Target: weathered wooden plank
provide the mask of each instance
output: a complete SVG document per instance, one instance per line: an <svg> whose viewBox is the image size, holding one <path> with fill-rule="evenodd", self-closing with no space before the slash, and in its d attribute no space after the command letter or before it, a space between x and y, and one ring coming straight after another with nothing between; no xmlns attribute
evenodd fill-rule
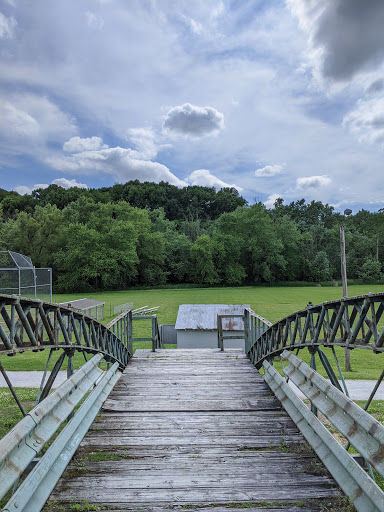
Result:
<svg viewBox="0 0 384 512"><path fill-rule="evenodd" d="M76 459L70 466L51 497L63 503L83 500L130 512L139 508L149 512L169 512L183 506L205 512L213 509L208 505L215 505L215 512L233 512L239 509L229 504L247 507L250 512L270 511L305 512L320 510L323 499L331 500L341 494L338 487L306 444L301 434L273 396L259 374L242 353L204 350L168 350L156 352L137 351L81 446Z"/></svg>
<svg viewBox="0 0 384 512"><path fill-rule="evenodd" d="M158 411L210 411L226 411L230 410L235 411L239 410L243 411L248 410L262 410L266 408L271 409L278 409L279 405L276 403L253 399L245 400L208 400L204 401L182 400L164 400L153 402L143 400L131 401L125 401L110 399L106 401L105 410L110 411L133 411L137 412Z"/></svg>
<svg viewBox="0 0 384 512"><path fill-rule="evenodd" d="M201 446L211 446L213 443L213 438L203 436L205 439L200 440L202 432L184 437L178 437L174 436L170 437L160 436L152 439L152 444L148 437L142 437L138 436L134 437L120 435L99 436L96 442L96 438L85 438L83 442L83 446L98 446L104 449L110 445L115 446L123 445L129 447L143 445L170 446L174 445L179 446L192 446L197 443ZM257 437L233 437L235 436L222 437L214 443L215 446L224 446L229 447L234 446L246 449L277 446L283 443L288 446L300 442L302 439L301 434L291 435L288 441L286 435L271 434L269 436Z"/></svg>
<svg viewBox="0 0 384 512"><path fill-rule="evenodd" d="M124 503L141 505L152 504L158 505L163 503L176 506L180 505L199 504L247 503L252 502L259 503L264 501L288 503L294 503L302 500L305 495L305 500L316 499L321 499L338 496L340 494L337 488L330 488L328 484L324 484L320 481L315 485L306 487L298 486L292 480L288 488L277 485L275 481L269 486L253 484L240 489L233 486L224 486L192 488L182 487L177 489L169 488L162 488L140 489L134 488L118 489L101 487L97 479L91 484L79 486L74 489L68 484L60 490L60 484L57 491L53 493L53 498L66 502L72 502L75 495L77 501L84 500L111 505Z"/></svg>
<svg viewBox="0 0 384 512"><path fill-rule="evenodd" d="M299 507L293 506L294 507L287 506L277 507L275 506L266 508L262 506L253 507L248 504L241 508L246 508L248 512L314 512L315 509L311 506L311 508L307 508L300 503ZM113 505L120 507L116 509L107 508L109 509L98 509L102 512L123 512L137 512L137 507L128 509L125 503L118 503ZM175 512L175 507L145 506L145 512ZM194 507L188 504L188 512L212 512L212 507L200 507L202 506ZM228 507L214 506L214 512L239 512L239 507ZM316 510L320 510L317 507Z"/></svg>

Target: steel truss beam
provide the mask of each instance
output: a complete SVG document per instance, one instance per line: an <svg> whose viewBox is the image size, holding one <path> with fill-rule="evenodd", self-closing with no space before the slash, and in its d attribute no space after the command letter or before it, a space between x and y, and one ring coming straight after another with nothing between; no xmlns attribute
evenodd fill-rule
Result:
<svg viewBox="0 0 384 512"><path fill-rule="evenodd" d="M265 320L258 330L250 328L246 334L246 352L255 366L260 369L264 360L280 355L284 350L293 350L307 347L330 346L342 346L350 349L359 348L369 349L377 353L384 352L384 330L380 322L384 309L384 293L376 293L333 301L314 306L309 306L305 309L288 316L272 325ZM255 315L249 310L245 310L245 326L253 323Z"/></svg>
<svg viewBox="0 0 384 512"><path fill-rule="evenodd" d="M51 303L5 295L0 295L0 355L14 355L28 350L37 351L48 349L62 349L66 352L77 350L82 352L99 353L110 363L118 362L120 371L124 369L133 354L132 345L132 311L125 311L109 324L105 326L96 320L70 308Z"/></svg>

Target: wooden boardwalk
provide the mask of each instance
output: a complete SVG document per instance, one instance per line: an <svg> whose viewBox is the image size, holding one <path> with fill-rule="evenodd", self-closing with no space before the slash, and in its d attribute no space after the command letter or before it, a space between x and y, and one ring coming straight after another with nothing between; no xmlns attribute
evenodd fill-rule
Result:
<svg viewBox="0 0 384 512"><path fill-rule="evenodd" d="M64 474L51 497L59 504L85 501L101 506L97 510L151 511L196 509L202 511L215 508L216 512L247 508L256 512L265 511L305 512L319 510L338 500L341 493L337 485L308 446L294 424L282 409L259 374L241 352L223 352L208 350L164 350L154 353L138 350L104 406L103 410L84 440L76 457ZM52 501L49 510L56 510Z"/></svg>

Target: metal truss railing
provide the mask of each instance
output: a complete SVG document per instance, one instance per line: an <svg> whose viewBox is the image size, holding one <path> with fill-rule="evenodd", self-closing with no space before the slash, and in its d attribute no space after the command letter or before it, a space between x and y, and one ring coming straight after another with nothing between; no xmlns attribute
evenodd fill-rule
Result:
<svg viewBox="0 0 384 512"><path fill-rule="evenodd" d="M113 363L117 362L120 370L124 369L132 355L132 317L130 311L126 311L106 326L95 320L77 311L55 304L12 296L0 295L0 355L12 355L30 350L35 351L46 349L62 349L69 355L73 354L75 350L93 354L100 353L107 362Z"/></svg>
<svg viewBox="0 0 384 512"><path fill-rule="evenodd" d="M0 295L0 355L13 355L30 350L35 351L50 350L34 410L26 413L1 363L0 369L24 417L0 442L0 500L13 486L13 493L3 511L12 512L18 510L28 512L41 510L51 491L73 455L118 378L118 369L123 370L133 355L133 342L141 338L133 338L132 320L150 318L152 323L152 351L162 347L156 315L135 317L130 310L123 312L106 326L96 320L70 308L40 301L20 298L13 296ZM66 357L68 357L67 380L50 394L53 384ZM86 352L94 355L74 374L73 365L73 356L75 351L83 352L86 360ZM66 420L70 420L49 447L46 453L40 458L38 456L45 445L52 440L58 429ZM45 379L52 354L57 350L62 351L45 383ZM106 371L102 371L99 366L103 361L108 363ZM31 472L27 474L32 464L36 464ZM75 408L84 399L80 409ZM20 478L24 479L17 489Z"/></svg>
<svg viewBox="0 0 384 512"><path fill-rule="evenodd" d="M245 310L246 339L249 339L248 346L246 341L246 351L253 364L259 369L264 361L280 354L285 350L293 350L307 347L316 349L321 345L330 347L341 346L349 349L360 348L368 349L378 353L384 352L384 330L380 322L384 309L384 293L371 294L327 302L314 306L309 306L305 309L292 314L272 325L262 332L265 323L259 332L253 333L252 328L247 326L253 317L249 310Z"/></svg>
<svg viewBox="0 0 384 512"><path fill-rule="evenodd" d="M248 354L250 349L260 337L268 328L272 326L272 323L267 320L259 315L258 315L251 309L248 308L244 310L244 322L245 344L245 353Z"/></svg>
<svg viewBox="0 0 384 512"><path fill-rule="evenodd" d="M383 451L384 427L368 413L364 411L345 395L292 353L285 351L281 355L282 361L287 361L288 365L283 368L286 379L280 376L276 369L266 361L263 362L264 378L311 446L359 512L380 512L384 510L384 493L360 465L359 461L361 457L365 461L372 476L372 466L380 475L384 476L384 456ZM359 458L353 456L339 443L295 393L288 383L288 379L295 383L310 401L345 438L353 447L360 453Z"/></svg>

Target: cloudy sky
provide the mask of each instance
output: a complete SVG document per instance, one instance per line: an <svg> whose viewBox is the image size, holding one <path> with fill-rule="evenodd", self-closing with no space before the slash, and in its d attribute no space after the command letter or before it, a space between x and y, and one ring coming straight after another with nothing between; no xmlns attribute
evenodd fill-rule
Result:
<svg viewBox="0 0 384 512"><path fill-rule="evenodd" d="M375 0L67 0L0 0L0 187L22 193L53 183L63 186L100 187L135 179L158 182L162 180L181 187L191 184L220 187L235 186L251 203L262 200L270 207L278 196L287 203L301 198L325 201L342 211L347 206L356 211L362 207L374 211L384 207L383 153L384 147L384 0Z"/></svg>

